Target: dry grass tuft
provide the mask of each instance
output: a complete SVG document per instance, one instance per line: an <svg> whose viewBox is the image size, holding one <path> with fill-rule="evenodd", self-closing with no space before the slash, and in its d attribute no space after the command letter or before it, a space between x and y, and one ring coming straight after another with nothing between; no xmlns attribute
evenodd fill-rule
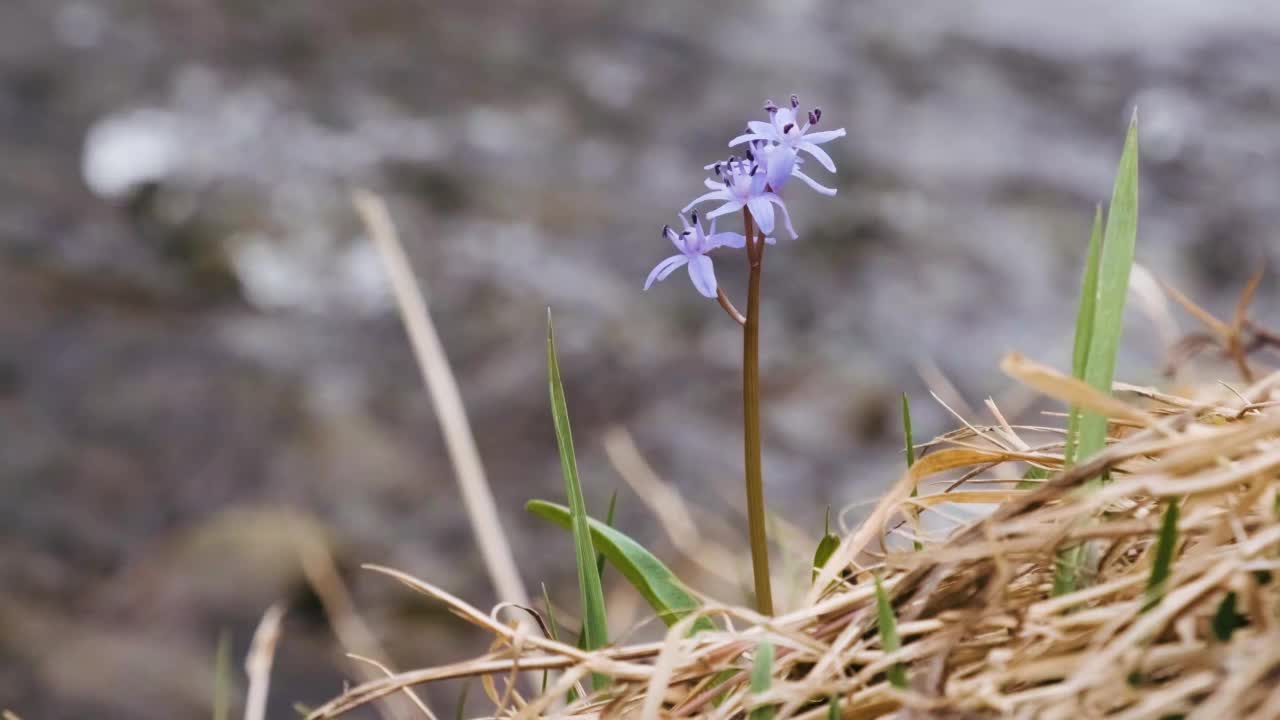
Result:
<svg viewBox="0 0 1280 720"><path fill-rule="evenodd" d="M703 614L733 621L689 638L692 616L671 627L664 641L589 652L511 627L424 582L391 570L382 571L450 606L462 619L487 629L496 639L492 653L463 663L397 674L360 685L312 713L311 719L330 718L412 684L480 674L504 681L522 670L563 670L538 699L485 684L504 717L740 717L762 708L780 718L967 717L1272 718L1280 711L1280 497L1280 409L1275 408L1279 373L1238 392L1218 385L1182 396L1119 384L1114 399L1017 355L1005 360L1006 372L1041 392L1112 416L1112 443L1094 458L1063 471L1061 434L1048 429L1010 426L998 413L992 426L972 425L936 440L855 532L846 536L801 608L768 619L744 609L707 604ZM916 533L915 513L945 517L948 505L998 502L995 512L931 538ZM1056 550L1083 541L1088 549L1083 590L1052 597ZM1148 588L1166 506L1180 502L1176 536L1164 533L1173 558L1168 579L1154 590ZM873 574L879 576L892 602L901 648L887 654L880 645ZM775 650L772 682L759 694L749 688L754 652L766 638ZM565 706L563 693L591 672L611 676L611 686ZM1050 478L1031 489L1015 489L1028 463L1050 471ZM906 668L906 689L891 686L887 672L901 662ZM1098 487L1088 482L1106 473L1111 481ZM926 543L923 552L910 549L916 538ZM918 482L922 496L909 497Z"/></svg>

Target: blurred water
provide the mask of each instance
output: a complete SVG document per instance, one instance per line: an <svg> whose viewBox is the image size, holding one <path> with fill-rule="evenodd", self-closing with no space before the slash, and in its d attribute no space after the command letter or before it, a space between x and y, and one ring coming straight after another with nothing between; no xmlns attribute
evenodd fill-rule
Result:
<svg viewBox="0 0 1280 720"><path fill-rule="evenodd" d="M839 167L837 199L797 196L790 203L802 238L769 254L763 321L768 491L779 512L815 533L824 507L871 497L899 472L896 397L909 391L920 437L952 426L919 377L936 366L972 407L994 394L1012 411L1024 402L995 368L1008 349L1065 366L1075 288L1093 204L1106 199L1126 120L1138 105L1143 145L1141 263L1223 313L1253 268L1276 253L1280 8L1273 3L956 1L943 4L800 2L621 3L335 1L9 0L0 9L0 566L0 623L30 629L0 641L0 698L31 717L172 717L205 710L201 680L219 627L232 626L240 653L257 613L282 594L300 601L287 632L277 699L315 703L339 688L337 654L269 517L249 533L233 510L288 508L314 513L339 542L345 566L366 560L405 566L486 607L490 601L428 405L377 267L346 197L351 186L370 186L390 198L459 377L528 581L566 579L563 538L520 516L525 498L557 495L558 473L542 378L544 308L554 308L589 499L599 507L619 481L600 452L599 432L618 423L631 428L656 468L698 503L736 523L739 460L736 328L678 277L642 294L645 273L668 252L657 230L700 189L701 170L766 99L797 93L850 135L829 147ZM461 657L476 641L381 583L352 573L353 588L402 665ZM1121 375L1153 381L1163 350L1149 320L1134 311ZM152 690L140 700L76 671L87 658L118 666L120 684L146 677ZM622 527L670 554L639 502L622 493ZM725 257L717 273L735 297L745 285L742 264ZM1257 315L1274 320L1275 283L1264 283Z"/></svg>

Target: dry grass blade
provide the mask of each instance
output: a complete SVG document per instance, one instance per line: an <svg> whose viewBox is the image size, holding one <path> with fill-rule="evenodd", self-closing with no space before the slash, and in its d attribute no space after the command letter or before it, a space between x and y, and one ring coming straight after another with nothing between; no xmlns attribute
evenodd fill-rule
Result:
<svg viewBox="0 0 1280 720"><path fill-rule="evenodd" d="M1127 420L1141 427L1146 427L1152 424L1151 416L1109 394L1101 392L1081 380L1029 359L1019 353L1010 353L1002 359L1001 368L1006 374L1044 394L1072 405L1087 409L1109 417Z"/></svg>
<svg viewBox="0 0 1280 720"><path fill-rule="evenodd" d="M402 690L408 698L419 710L423 715L431 720L437 720L436 716L414 691L410 687L406 686ZM348 657L376 668L382 672L386 677L394 677L395 673L384 664L372 658L365 657L354 653L348 653Z"/></svg>
<svg viewBox="0 0 1280 720"><path fill-rule="evenodd" d="M1141 427L1113 438L1100 452L1028 489L972 490L909 497L912 488L925 479L946 480L982 467L1011 483L1023 462L1060 469L1063 456L1017 440L1010 423L947 435L910 468L832 555L803 607L769 619L751 611L705 604L702 611L732 617L726 628L687 636L694 614L671 627L665 640L588 652L535 635L525 636L426 583L385 568L377 569L443 602L462 618L483 628L498 641L494 652L463 663L396 674L353 689L311 716L329 718L412 684L473 675L547 669L566 670L559 683L517 710L520 718L549 717L741 718L768 711L778 718L824 718L836 697L840 717L1074 718L1085 708L1097 717L1272 717L1280 689L1280 552L1280 376L1272 376L1225 400L1217 385L1186 397L1139 391L1149 412L1096 394L1069 399ZM907 506L935 512L964 503L995 503L995 511L918 550L885 550L885 536ZM1051 593L1058 548L1088 539L1102 548L1093 585L1055 598ZM552 706L575 681L595 672L609 673L615 682L560 709ZM767 684L752 655L767 639L776 648ZM897 643L876 637L888 614L897 626ZM1082 493L1087 482L1106 471L1114 478L1107 486ZM1065 392L1057 376L1045 373L1047 390ZM1180 497L1181 513L1162 512L1169 497ZM1007 449L979 446L983 435L998 439ZM875 577L882 579L884 593L877 599Z"/></svg>
<svg viewBox="0 0 1280 720"><path fill-rule="evenodd" d="M244 719L249 720L265 720L271 669L280 633L280 628L285 612L283 605L277 604L270 606L261 619L255 631L245 663L245 670L248 677L248 689Z"/></svg>
<svg viewBox="0 0 1280 720"><path fill-rule="evenodd" d="M733 571L741 564L739 558L722 547L706 541L698 525L711 521L705 514L695 521L678 489L661 479L641 454L630 433L622 428L613 428L605 433L603 441L605 452L617 472L652 512L653 516L676 548L705 572L727 583L737 583L738 575ZM730 536L727 529L721 536Z"/></svg>
<svg viewBox="0 0 1280 720"><path fill-rule="evenodd" d="M304 574L319 601L331 628L350 658L358 661L357 674L363 680L370 680L379 676L367 669L370 665L388 676L394 673L377 658L386 657L379 642L355 610L350 594L323 539L299 532L297 541ZM412 711L400 702L390 700L377 708L381 715L396 720L409 717ZM430 715L423 702L409 688L405 689L406 699L426 714Z"/></svg>
<svg viewBox="0 0 1280 720"><path fill-rule="evenodd" d="M528 599L490 489L456 382L437 332L385 204L379 197L365 191L356 191L353 195L354 202L385 265L399 309L442 430L449 455L454 466L467 513L481 553L500 600L527 605Z"/></svg>

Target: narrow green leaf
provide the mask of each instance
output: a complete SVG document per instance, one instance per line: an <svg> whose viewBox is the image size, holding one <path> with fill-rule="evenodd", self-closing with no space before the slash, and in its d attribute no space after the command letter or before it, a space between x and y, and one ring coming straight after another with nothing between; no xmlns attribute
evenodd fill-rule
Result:
<svg viewBox="0 0 1280 720"><path fill-rule="evenodd" d="M231 639L229 631L225 629L219 633L215 659L215 668L212 709L213 720L229 720L230 716L231 684L232 673L231 662Z"/></svg>
<svg viewBox="0 0 1280 720"><path fill-rule="evenodd" d="M1128 130L1117 173L1111 201L1107 213L1099 260L1094 318L1084 366L1084 381L1101 392L1110 393L1123 326L1123 315L1134 257L1137 233L1139 193L1137 117L1135 113ZM1078 460L1088 458L1105 447L1107 432L1107 418L1100 413L1086 412L1081 415L1076 451Z"/></svg>
<svg viewBox="0 0 1280 720"><path fill-rule="evenodd" d="M655 556L625 534L589 517L588 525L593 541L607 559L647 601L662 621L669 626L700 607L700 602L686 590L684 584ZM571 514L569 509L561 505L533 499L526 504L526 511L566 528L571 527ZM694 631L708 630L714 627L708 618L700 618L694 625Z"/></svg>
<svg viewBox="0 0 1280 720"><path fill-rule="evenodd" d="M883 651L889 653L896 651L901 647L900 639L898 635L895 615L890 601L878 575L874 575L875 590L877 605L877 625ZM907 688L905 668L902 663L896 663L887 672L887 678L892 685L901 689Z"/></svg>
<svg viewBox="0 0 1280 720"><path fill-rule="evenodd" d="M545 583L541 583L541 590L544 603L544 607L547 613L547 625L552 639L558 642L559 640L558 624L554 615L554 612Z"/></svg>
<svg viewBox="0 0 1280 720"><path fill-rule="evenodd" d="M906 465L908 469L914 465L915 459L915 452L909 402L908 395L904 392L902 396L902 417L904 436ZM915 551L923 550L923 544L918 540L913 540L913 547ZM912 487L911 497L918 497L918 483Z"/></svg>
<svg viewBox="0 0 1280 720"><path fill-rule="evenodd" d="M465 710L466 702L471 684L470 677L463 682L456 705L454 720L464 720L465 716Z"/></svg>
<svg viewBox="0 0 1280 720"><path fill-rule="evenodd" d="M551 407L571 520L571 529L573 536L583 617L583 632L585 639L585 649L592 650L602 647L608 643L605 605L600 576L595 563L595 553L582 489L579 478L566 402L559 369L550 310L548 311L547 356ZM592 685L597 688L603 687L607 679L595 674Z"/></svg>
<svg viewBox="0 0 1280 720"><path fill-rule="evenodd" d="M1103 215L1101 206L1096 206L1082 278L1074 340L1072 367L1073 376L1078 379L1085 380L1090 346L1093 337L1098 288L1098 281L1103 235ZM1078 407L1072 406L1069 414L1064 455L1064 464L1069 467L1075 463L1081 413Z"/></svg>
<svg viewBox="0 0 1280 720"><path fill-rule="evenodd" d="M1144 612L1158 605L1164 594L1166 585L1171 573L1172 564L1178 541L1179 504L1178 498L1170 498L1163 516L1154 559L1146 591L1147 600L1143 608Z"/></svg>
<svg viewBox="0 0 1280 720"><path fill-rule="evenodd" d="M1139 193L1137 116L1135 111L1127 132L1096 258L1090 257L1082 284L1081 309L1077 324L1078 333L1073 351L1073 369L1080 378L1099 391L1110 394L1123 325L1123 314L1136 245ZM1068 464L1091 456L1105 447L1108 425L1107 416L1073 408L1068 418L1068 434L1064 457ZM1092 561L1088 544L1079 544L1058 551L1053 590L1055 596L1072 592L1081 584L1080 574ZM1095 228L1102 224L1100 211L1095 211ZM1086 306L1091 300L1094 306L1090 313ZM1096 284L1096 289L1090 293L1089 284ZM1096 271L1089 270L1094 261L1097 265ZM1092 254L1094 242L1091 234L1090 249ZM1101 477L1090 484L1102 483Z"/></svg>
<svg viewBox="0 0 1280 720"><path fill-rule="evenodd" d="M554 616L554 612L545 583L541 583L542 596L547 617L546 623L548 631L552 640L559 641L559 634L557 626L557 622ZM548 682L548 672L544 670L542 675L541 688L542 693L545 693Z"/></svg>
<svg viewBox="0 0 1280 720"><path fill-rule="evenodd" d="M606 516L605 522L610 528L614 526L615 515L617 495L616 489L611 495ZM606 560L605 555L601 552L597 552L596 559L597 572L603 578Z"/></svg>
<svg viewBox="0 0 1280 720"><path fill-rule="evenodd" d="M904 431L906 464L909 469L915 463L915 453L908 395L904 392L902 395L902 418Z"/></svg>
<svg viewBox="0 0 1280 720"><path fill-rule="evenodd" d="M1051 594L1056 597L1074 592L1077 588L1079 572L1083 556L1083 544L1079 544L1060 549L1056 555L1054 580Z"/></svg>
<svg viewBox="0 0 1280 720"><path fill-rule="evenodd" d="M824 527L824 534L815 551L811 583L816 579L820 571L840 544L840 537L830 531L830 506L827 506L826 519Z"/></svg>
<svg viewBox="0 0 1280 720"><path fill-rule="evenodd" d="M758 645L750 677L750 688L753 696L766 692L771 685L774 656L774 650L772 645L768 640L764 640ZM749 713L750 720L770 720L776 715L776 708L772 706L757 707Z"/></svg>
<svg viewBox="0 0 1280 720"><path fill-rule="evenodd" d="M827 720L840 720L839 702L837 697L833 695L829 698L828 705Z"/></svg>
<svg viewBox="0 0 1280 720"><path fill-rule="evenodd" d="M1215 637L1222 642L1229 642L1235 631L1250 624L1248 618L1237 611L1237 594L1233 591L1229 591L1224 597L1213 616L1211 624Z"/></svg>
<svg viewBox="0 0 1280 720"><path fill-rule="evenodd" d="M1048 478L1049 474L1046 470L1037 466L1031 466L1024 474L1021 481L1016 485L1016 489L1022 490L1035 489L1042 483L1037 482Z"/></svg>

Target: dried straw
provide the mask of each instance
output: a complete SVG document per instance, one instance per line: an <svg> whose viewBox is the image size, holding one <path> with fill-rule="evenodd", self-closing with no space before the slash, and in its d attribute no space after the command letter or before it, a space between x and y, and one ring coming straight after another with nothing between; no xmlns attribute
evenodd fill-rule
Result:
<svg viewBox="0 0 1280 720"><path fill-rule="evenodd" d="M1047 444L1031 440L1047 433L1009 424L997 410L992 427L972 425L931 442L927 453L888 491L861 526L846 536L800 609L768 619L744 609L707 604L704 614L733 620L689 638L690 618L670 629L664 641L587 652L540 637L525 637L432 585L392 570L379 569L436 599L498 639L492 653L463 663L397 674L358 686L313 712L311 719L331 718L406 686L445 678L548 668L567 670L555 688L514 708L517 717L684 717L739 718L768 705L778 718L828 718L828 699L836 698L841 718L1074 718L1085 717L1150 718L1184 714L1190 718L1276 718L1280 699L1280 410L1276 409L1278 374L1236 393L1215 384L1186 397L1123 386L1114 397L1092 392L1060 374L1015 355L1004 363L1010 375L1048 396L1107 413L1113 420L1109 447L1083 463L1063 470L1060 435ZM892 534L911 512L938 513L962 503L1001 501L989 516L956 527L918 552ZM1058 549L1077 542L1089 542L1100 559L1089 585L1055 598L1051 591ZM1175 497L1182 503L1171 574L1154 604L1148 586L1164 508ZM885 653L879 638L871 572L879 572L898 621L901 648ZM753 695L748 678L755 648L767 637L776 649L770 689ZM612 685L557 709L554 703L575 680L593 671L613 677ZM912 499L909 490L925 480L951 474L989 490L971 490L955 480L946 491ZM1028 462L1055 472L1033 489L1013 488ZM905 663L908 687L890 686L885 671ZM1098 490L1091 481L1105 472L1112 480Z"/></svg>

